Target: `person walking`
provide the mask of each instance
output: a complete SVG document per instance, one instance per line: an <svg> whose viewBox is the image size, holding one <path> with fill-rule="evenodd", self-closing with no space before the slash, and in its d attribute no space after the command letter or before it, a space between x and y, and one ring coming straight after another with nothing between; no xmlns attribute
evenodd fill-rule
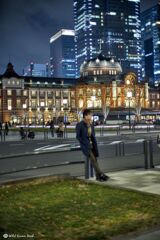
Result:
<svg viewBox="0 0 160 240"><path fill-rule="evenodd" d="M54 133L55 129L53 119L50 123L50 128L51 136L54 137Z"/></svg>
<svg viewBox="0 0 160 240"><path fill-rule="evenodd" d="M92 114L90 110L89 109L85 109L83 113L83 120L76 125L76 137L80 144L81 148L82 151L85 156L89 158L95 171L96 175L96 180L101 181L106 181L110 178L104 174L101 170L97 161L97 158L99 155L97 143L95 135L94 126L92 122Z"/></svg>
<svg viewBox="0 0 160 240"><path fill-rule="evenodd" d="M57 133L57 137L62 138L63 138L64 132L64 125L63 121L61 121L58 126L58 128L56 132Z"/></svg>
<svg viewBox="0 0 160 240"><path fill-rule="evenodd" d="M8 135L9 129L8 123L6 121L5 123L5 135Z"/></svg>
<svg viewBox="0 0 160 240"><path fill-rule="evenodd" d="M26 138L26 132L25 132L23 127L20 127L20 128L19 132L22 140Z"/></svg>

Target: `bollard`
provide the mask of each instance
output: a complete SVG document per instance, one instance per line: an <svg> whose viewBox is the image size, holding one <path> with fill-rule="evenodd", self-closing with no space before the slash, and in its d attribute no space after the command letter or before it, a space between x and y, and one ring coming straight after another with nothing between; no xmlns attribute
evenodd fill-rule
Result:
<svg viewBox="0 0 160 240"><path fill-rule="evenodd" d="M146 139L143 143L144 155L144 168L146 169L150 168L148 166L148 143Z"/></svg>
<svg viewBox="0 0 160 240"><path fill-rule="evenodd" d="M149 141L149 156L150 164L150 168L154 168L153 157L153 141L151 138Z"/></svg>
<svg viewBox="0 0 160 240"><path fill-rule="evenodd" d="M124 142L121 142L121 144L122 152L121 150L122 156L125 156L125 146Z"/></svg>
<svg viewBox="0 0 160 240"><path fill-rule="evenodd" d="M119 155L121 156L122 155L121 146L121 141L118 145L119 151Z"/></svg>
<svg viewBox="0 0 160 240"><path fill-rule="evenodd" d="M94 177L94 171L91 161L90 162L90 177Z"/></svg>
<svg viewBox="0 0 160 240"><path fill-rule="evenodd" d="M89 158L90 157L86 157L85 164L85 179L89 179L90 177L94 177L94 172L93 167Z"/></svg>
<svg viewBox="0 0 160 240"><path fill-rule="evenodd" d="M88 157L87 157L85 161L85 179L89 179L89 175L90 161Z"/></svg>
<svg viewBox="0 0 160 240"><path fill-rule="evenodd" d="M118 144L115 144L115 154L117 157L119 152L118 149Z"/></svg>

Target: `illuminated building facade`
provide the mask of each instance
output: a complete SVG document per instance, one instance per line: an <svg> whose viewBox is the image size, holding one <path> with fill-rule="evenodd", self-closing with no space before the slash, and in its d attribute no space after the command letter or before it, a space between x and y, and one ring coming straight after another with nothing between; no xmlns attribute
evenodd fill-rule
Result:
<svg viewBox="0 0 160 240"><path fill-rule="evenodd" d="M97 56L100 50L102 51L105 56L113 57L117 59L121 64L124 72L132 71L135 72L139 81L141 78L141 40L140 17L140 0L122 0L124 1L116 0L89 0L85 0L77 1L79 0L74 0L74 12L75 34L75 39L76 47L75 45L76 59L76 75L79 76L79 70L81 65L85 60L90 59Z"/></svg>
<svg viewBox="0 0 160 240"><path fill-rule="evenodd" d="M74 37L75 35L74 30L62 29L50 38L50 56L51 72L51 76L61 78L61 77L66 78L75 78L75 46Z"/></svg>
<svg viewBox="0 0 160 240"><path fill-rule="evenodd" d="M106 116L107 112L113 113L117 111L122 116L123 111L128 113L129 106L135 114L137 119L140 118L141 111L148 109L150 109L150 98L148 83L146 82L138 83L136 73L130 72L124 75L122 71L121 65L112 58L107 58L100 54L95 58L91 59L83 63L80 68L81 76L79 79L63 78L52 78L18 76L14 70L11 63L8 64L6 72L0 77L0 121L8 121L22 123L42 124L43 120L47 122L53 119L56 122L64 119L64 116L67 116L68 121L71 122L77 121L78 113L81 113L84 108L90 108L94 113L94 114Z"/></svg>
<svg viewBox="0 0 160 240"><path fill-rule="evenodd" d="M155 6L143 12L141 21L142 23L142 39L144 52L143 53L143 78L144 78L150 82L154 82L156 86L160 81L160 3Z"/></svg>

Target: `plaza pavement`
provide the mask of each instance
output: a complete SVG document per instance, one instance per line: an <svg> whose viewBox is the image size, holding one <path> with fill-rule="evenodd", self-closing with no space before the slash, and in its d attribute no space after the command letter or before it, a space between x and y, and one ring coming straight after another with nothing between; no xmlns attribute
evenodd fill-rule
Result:
<svg viewBox="0 0 160 240"><path fill-rule="evenodd" d="M90 180L84 180L88 182L93 182L97 184L100 184L108 186L117 187L133 190L143 192L150 194L156 194L160 195L160 166L156 166L156 168L151 170L139 169L126 170L106 173L110 178L107 182L98 182L93 178L88 179ZM130 234L126 236L120 236L113 239L116 240L160 240L160 226L159 229L157 229L137 234ZM80 178L83 179L85 178Z"/></svg>

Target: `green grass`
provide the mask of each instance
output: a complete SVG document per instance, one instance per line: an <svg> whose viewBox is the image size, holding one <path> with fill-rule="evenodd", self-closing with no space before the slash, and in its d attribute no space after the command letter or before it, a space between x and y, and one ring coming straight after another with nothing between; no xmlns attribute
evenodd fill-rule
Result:
<svg viewBox="0 0 160 240"><path fill-rule="evenodd" d="M3 186L0 189L0 226L2 231L12 234L34 234L34 239L41 240L41 239L52 240L101 240L110 239L110 237L135 231L144 230L154 227L160 223L160 197L158 196L118 189L95 184L84 183L83 181L72 179L66 179L50 177L50 178L39 179L13 185Z"/></svg>

